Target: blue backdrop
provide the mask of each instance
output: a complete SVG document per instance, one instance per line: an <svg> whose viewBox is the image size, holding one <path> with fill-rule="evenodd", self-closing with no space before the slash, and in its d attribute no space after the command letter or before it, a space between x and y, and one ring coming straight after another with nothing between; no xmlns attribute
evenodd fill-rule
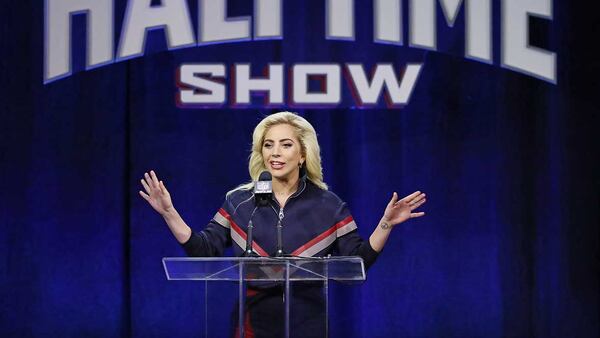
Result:
<svg viewBox="0 0 600 338"><path fill-rule="evenodd" d="M345 109L294 109L315 125L321 145L326 183L350 206L364 238L371 233L393 191L405 195L417 189L427 192L426 217L397 226L377 263L370 269L367 282L360 286L337 287L333 296L332 337L596 337L599 331L598 254L599 195L598 116L598 63L588 41L598 30L598 18L583 3L555 0L554 21L533 21L532 41L558 54L558 85L553 85L490 65L464 60L463 12L452 30L439 21L440 53L372 43L371 1L358 1L356 42L325 41L323 1L285 1L284 40L206 46L167 52L162 31L149 33L146 56L74 75L43 86L43 6L41 1L3 1L0 6L0 219L2 227L0 234L0 335L18 337L145 337L196 336L204 324L201 314L202 288L191 282L166 282L160 258L185 254L160 218L137 194L142 173L153 168L164 179L182 216L199 231L221 205L225 192L248 179L247 162L253 128L262 117L274 111L262 109L260 97L247 109L179 109L175 104L175 70L182 62L250 62L257 75L267 62L359 62L369 65L379 62L425 62L410 103L402 109L354 109L346 91ZM75 18L74 59L75 71L84 69L85 21ZM250 1L230 1L230 16L251 14ZM119 31L126 3L116 0L116 37ZM495 61L499 55L499 22L495 16ZM191 13L196 23L197 3L190 2ZM499 14L500 3L494 1L494 13Z"/></svg>

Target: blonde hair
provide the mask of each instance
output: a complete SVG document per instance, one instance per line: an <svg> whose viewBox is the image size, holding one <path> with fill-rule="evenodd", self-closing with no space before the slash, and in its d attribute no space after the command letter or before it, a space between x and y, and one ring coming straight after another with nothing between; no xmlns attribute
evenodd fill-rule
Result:
<svg viewBox="0 0 600 338"><path fill-rule="evenodd" d="M301 146L301 153L305 160L303 165L307 174L307 179L320 188L324 190L328 189L327 185L323 181L323 177L321 161L320 150L315 129L307 120L295 113L284 111L267 116L256 126L253 132L252 150L249 159L248 169L252 181L241 185L227 193L227 195L237 190L249 190L253 188L255 182L259 177L260 173L266 170L262 153L262 149L265 136L270 128L276 125L283 124L287 124L293 127Z"/></svg>

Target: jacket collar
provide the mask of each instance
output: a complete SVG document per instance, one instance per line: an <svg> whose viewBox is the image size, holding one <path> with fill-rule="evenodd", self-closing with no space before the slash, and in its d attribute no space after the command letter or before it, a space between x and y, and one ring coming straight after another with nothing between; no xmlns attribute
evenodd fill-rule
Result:
<svg viewBox="0 0 600 338"><path fill-rule="evenodd" d="M295 197L299 195L306 189L307 181L306 175L305 175L299 179L299 183L297 191L293 193L290 197L291 198Z"/></svg>

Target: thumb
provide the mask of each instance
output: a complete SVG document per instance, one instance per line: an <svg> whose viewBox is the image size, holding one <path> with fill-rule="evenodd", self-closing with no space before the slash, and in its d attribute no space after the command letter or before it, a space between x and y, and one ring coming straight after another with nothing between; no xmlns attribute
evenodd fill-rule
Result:
<svg viewBox="0 0 600 338"><path fill-rule="evenodd" d="M388 202L388 206L393 206L398 200L398 196L396 192L393 192L392 197L389 203Z"/></svg>

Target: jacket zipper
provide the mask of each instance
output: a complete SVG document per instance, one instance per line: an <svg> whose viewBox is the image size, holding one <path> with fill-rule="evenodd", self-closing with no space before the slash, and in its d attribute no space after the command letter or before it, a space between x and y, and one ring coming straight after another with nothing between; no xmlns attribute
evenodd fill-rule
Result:
<svg viewBox="0 0 600 338"><path fill-rule="evenodd" d="M296 194L294 194L287 199L285 204L282 208L274 197L273 199L277 204L279 207L279 212L277 212L272 204L271 205L273 210L277 215L278 213L278 219L277 228L282 230L278 230L278 237L283 236L282 232L283 228L283 226L282 222L285 215L284 214L284 209L288 204L291 199L296 197L300 195L305 189L306 188L306 184L305 182L301 190ZM278 238L278 242L282 243L282 238Z"/></svg>
<svg viewBox="0 0 600 338"><path fill-rule="evenodd" d="M278 218L278 226L282 226L282 221L284 217L284 215L283 208L280 208L278 216L279 220Z"/></svg>
<svg viewBox="0 0 600 338"><path fill-rule="evenodd" d="M283 208L280 206L278 201L273 197L272 198L277 204L279 207L279 213L271 203L272 210L277 214L278 214L278 225L282 225L282 221L284 217L284 213L283 209L287 206L289 201L294 198L298 196L304 191L306 187L306 183L305 182L302 188L298 193L294 194L287 199L284 207Z"/></svg>

